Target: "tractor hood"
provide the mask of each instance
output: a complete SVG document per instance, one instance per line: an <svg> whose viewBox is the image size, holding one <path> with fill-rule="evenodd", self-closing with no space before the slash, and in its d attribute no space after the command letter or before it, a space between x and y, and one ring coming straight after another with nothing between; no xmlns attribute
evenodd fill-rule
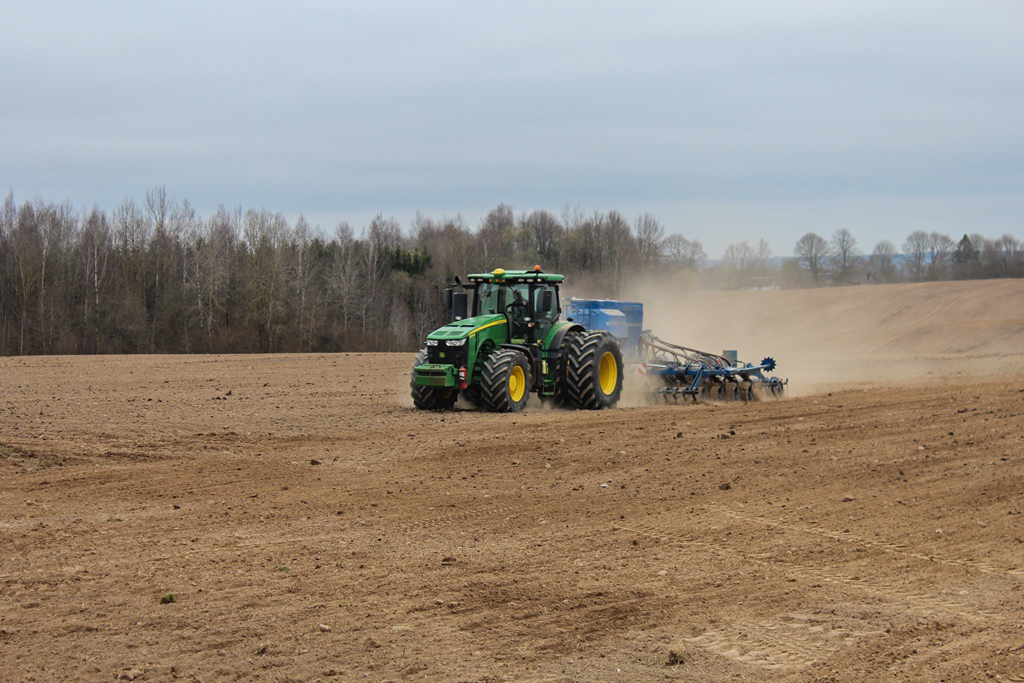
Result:
<svg viewBox="0 0 1024 683"><path fill-rule="evenodd" d="M465 339L473 336L479 331L485 328L498 325L507 324L507 318L501 314L490 314L465 319L448 324L436 330L428 335L428 340L452 340Z"/></svg>

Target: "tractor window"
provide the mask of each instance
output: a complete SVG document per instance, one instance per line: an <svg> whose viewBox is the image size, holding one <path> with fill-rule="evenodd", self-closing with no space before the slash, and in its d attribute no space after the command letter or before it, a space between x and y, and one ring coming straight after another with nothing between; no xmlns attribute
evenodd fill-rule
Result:
<svg viewBox="0 0 1024 683"><path fill-rule="evenodd" d="M507 307L515 303L522 303L522 315L526 315L526 304L529 298L529 285L525 284L507 285L499 285L492 283L481 283L477 288L477 315L490 314L505 314Z"/></svg>
<svg viewBox="0 0 1024 683"><path fill-rule="evenodd" d="M525 284L517 284L509 287L510 292L507 295L506 305L517 304L522 304L524 311L529 297L529 286Z"/></svg>
<svg viewBox="0 0 1024 683"><path fill-rule="evenodd" d="M499 294L500 288L492 283L482 283L478 285L476 292L477 315L492 314L502 312L499 300Z"/></svg>

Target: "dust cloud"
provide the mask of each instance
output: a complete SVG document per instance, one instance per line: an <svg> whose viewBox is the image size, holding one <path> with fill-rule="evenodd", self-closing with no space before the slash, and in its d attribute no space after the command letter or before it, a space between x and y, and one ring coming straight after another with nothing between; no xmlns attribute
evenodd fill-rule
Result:
<svg viewBox="0 0 1024 683"><path fill-rule="evenodd" d="M869 285L781 291L704 292L685 287L674 291L661 287L634 288L622 298L644 302L644 327L666 341L715 353L735 349L740 360L755 363L768 356L778 361L776 376L790 379L790 395L805 395L842 387L888 383L908 384L971 377L985 377L1024 370L1024 280L992 280L885 285Z"/></svg>
<svg viewBox="0 0 1024 683"><path fill-rule="evenodd" d="M779 364L773 375L791 381L786 392L793 397L843 388L884 384L916 384L982 378L1024 372L1024 280L997 280L833 287L803 290L707 292L697 289L693 278L683 278L633 283L620 298L644 303L644 327L665 341L718 354L725 350L737 350L739 360L754 364L770 356ZM621 407L645 406L652 401L650 388L627 367ZM395 391L402 406L411 407L407 373L395 379ZM576 296L588 295L577 287Z"/></svg>

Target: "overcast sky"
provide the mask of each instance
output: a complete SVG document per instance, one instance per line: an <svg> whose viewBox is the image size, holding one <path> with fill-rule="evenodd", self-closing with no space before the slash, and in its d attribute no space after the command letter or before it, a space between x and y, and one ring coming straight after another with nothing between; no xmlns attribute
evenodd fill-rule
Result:
<svg viewBox="0 0 1024 683"><path fill-rule="evenodd" d="M518 210L575 208L655 214L669 231L701 240L713 259L731 242L766 238L776 255L789 255L801 234L849 228L866 252L881 238L899 244L915 229L1024 236L1024 1L1003 2L724 2L388 2L106 2L3 2L0 6L0 195L12 190L18 204L37 197L112 210L126 197L141 202L147 190L160 184L207 216L219 205L280 211L293 220L302 214L329 233L344 219L358 232L378 212L409 225L417 211L436 218L460 213L474 229L485 212L503 201Z"/></svg>

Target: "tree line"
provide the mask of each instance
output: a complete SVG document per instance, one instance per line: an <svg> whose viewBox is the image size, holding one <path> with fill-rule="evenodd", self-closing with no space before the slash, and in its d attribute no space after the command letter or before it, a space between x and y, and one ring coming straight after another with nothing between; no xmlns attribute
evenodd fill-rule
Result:
<svg viewBox="0 0 1024 683"><path fill-rule="evenodd" d="M442 291L454 275L542 264L546 271L566 273L578 294L618 298L634 282L651 276L677 287L801 286L928 279L1024 276L1021 243L1010 235L991 240L972 234L957 242L936 233L912 233L900 253L886 241L864 256L848 231L838 231L829 241L810 232L797 243L793 258L774 259L766 242L730 244L718 261L710 262L700 242L667 231L654 215L644 213L630 220L620 213L566 208L558 216L548 211L518 212L503 204L489 211L474 230L460 217L436 219L418 215L408 228L379 214L358 232L343 221L328 236L300 216L294 223L266 209L219 209L206 218L159 186L148 192L141 203L126 199L112 213L37 199L18 206L9 192L0 211L0 354L311 352L316 351L403 351L417 348L427 333L443 322Z"/></svg>
<svg viewBox="0 0 1024 683"><path fill-rule="evenodd" d="M964 234L959 241L939 232L913 231L903 243L901 252L891 241L883 240L877 243L868 255L863 253L849 230L839 229L828 240L812 232L800 238L794 247L795 265L799 267L796 280L811 284L852 284L860 282L915 282L958 279L1013 278L1024 277L1024 243L1010 233L991 239L979 234Z"/></svg>

